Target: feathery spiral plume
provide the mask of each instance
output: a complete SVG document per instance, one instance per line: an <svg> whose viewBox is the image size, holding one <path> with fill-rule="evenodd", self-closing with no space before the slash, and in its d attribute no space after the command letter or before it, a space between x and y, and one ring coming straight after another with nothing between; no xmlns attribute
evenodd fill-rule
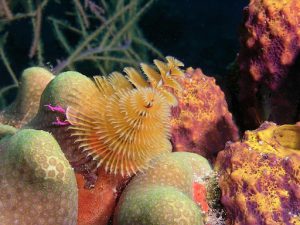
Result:
<svg viewBox="0 0 300 225"><path fill-rule="evenodd" d="M176 84L173 76L180 76L182 72L178 67L184 65L172 57L167 57L167 63L155 61L160 72L145 64L140 65L148 80L147 80L134 68L128 67L124 69L128 79L120 73L116 72L112 73L109 77L95 76L94 80L99 93L92 102L87 102L83 105L77 108L69 107L66 112L67 118L71 125L70 127L73 131L72 135L77 137L76 142L80 142L80 147L83 151L87 151L89 156L98 162L97 166L104 166L106 171L115 174L120 174L123 176L132 175L147 168L150 161L155 157L163 153L170 152L172 147L169 140L170 136L170 107L176 104L177 100L165 87L173 88L177 89L181 87Z"/></svg>

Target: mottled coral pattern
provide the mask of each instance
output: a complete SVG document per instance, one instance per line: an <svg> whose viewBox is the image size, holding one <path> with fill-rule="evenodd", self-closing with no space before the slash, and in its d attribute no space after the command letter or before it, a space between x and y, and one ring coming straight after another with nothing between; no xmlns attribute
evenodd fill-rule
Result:
<svg viewBox="0 0 300 225"><path fill-rule="evenodd" d="M71 136L71 132L68 128L68 126L60 126L53 124L58 118L62 121L66 119L65 115L59 112L54 112L46 105L57 106L64 108L77 106L83 104L81 100L78 96L84 96L84 101L91 102L95 95L97 96L98 91L92 80L85 76L77 72L69 71L60 74L53 79L46 88L41 97L41 101L38 113L26 126L26 127L50 132L56 139L69 162L75 170L84 174L89 171L94 167L93 163L89 164L91 159L86 156L88 154L79 150L79 144L75 142L75 138Z"/></svg>
<svg viewBox="0 0 300 225"><path fill-rule="evenodd" d="M209 159L214 159L217 153L224 148L226 141L234 141L238 139L238 130L228 109L224 94L218 85L216 85L214 78L204 75L200 69L196 69L188 68L184 77L179 77L178 80L182 86L183 90L175 92L179 102L178 106L172 109L171 129L173 148L176 151L187 151L197 153Z"/></svg>
<svg viewBox="0 0 300 225"><path fill-rule="evenodd" d="M11 225L9 224L32 225L76 225L77 217L77 187L74 173L72 169L54 138L48 132L26 129L18 132L12 136L8 135L1 139L0 146L0 224Z"/></svg>
<svg viewBox="0 0 300 225"><path fill-rule="evenodd" d="M163 155L153 161L149 169L143 173L137 174L130 182L123 192L117 206L114 217L114 225L132 224L141 224L137 221L143 221L142 224L202 224L207 218L207 210L208 205L206 193L207 181L212 176L212 169L207 160L197 154L185 152L176 152ZM194 186L195 182L202 185L203 189L201 193ZM201 202L194 192L197 191L197 195L201 194Z"/></svg>
<svg viewBox="0 0 300 225"><path fill-rule="evenodd" d="M164 225L168 224L177 225L203 225L201 215L197 206L191 199L174 187L166 186L152 186L143 188L143 190L139 190L135 193L128 194L125 198L121 200L122 207L118 212L118 217L115 216L114 225Z"/></svg>
<svg viewBox="0 0 300 225"><path fill-rule="evenodd" d="M144 173L142 173L135 177L129 184L128 190L132 190L149 185L171 186L175 187L182 192L191 197L192 197L193 193L193 189L192 184L194 179L193 175L193 171L190 164L186 163L189 162L180 156L187 153L171 153L173 154L168 153L158 158L151 163L151 167Z"/></svg>
<svg viewBox="0 0 300 225"><path fill-rule="evenodd" d="M219 153L216 166L220 174L219 182L222 193L222 202L227 211L228 220L228 224L242 225L263 224L269 225L282 224L300 224L300 170L300 127L292 125L277 126L273 123L264 123L260 128L254 131L247 131L243 141L230 144L227 145L225 150Z"/></svg>
<svg viewBox="0 0 300 225"><path fill-rule="evenodd" d="M75 142L75 137L71 137L71 132L67 126L61 126L53 124L58 119L64 122L66 118L62 111L68 107L78 107L78 105L84 105L82 101L91 102L98 95L98 91L93 81L89 78L77 72L71 71L59 74L47 87L42 95L39 111L34 119L26 126L35 129L48 131L55 137L66 157L75 171L78 184L78 200L79 208L77 225L92 225L107 224L116 202L117 196L115 192L125 183L123 179L118 178L114 176L109 176L102 171L98 173L95 162L92 158L87 156L87 152L82 152L79 148L79 143ZM97 180L99 174L102 178ZM87 187L91 188L94 187L94 189L87 189ZM77 97L82 95L82 99Z"/></svg>

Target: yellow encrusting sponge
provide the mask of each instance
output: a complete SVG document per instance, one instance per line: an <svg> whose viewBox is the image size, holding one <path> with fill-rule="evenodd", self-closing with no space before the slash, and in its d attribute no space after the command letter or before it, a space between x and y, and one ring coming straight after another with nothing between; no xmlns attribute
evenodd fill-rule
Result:
<svg viewBox="0 0 300 225"><path fill-rule="evenodd" d="M147 168L150 160L163 153L170 152L172 147L169 140L170 136L170 107L177 104L177 98L171 93L169 88L178 90L182 87L175 81L174 76L179 76L184 73L178 67L184 65L173 57L167 57L167 63L156 60L153 62L157 65L159 72L145 64L141 64L141 67L148 79L147 81L136 69L129 67L123 69L127 76L125 78L121 73L115 72L106 77L100 76L94 76L95 84L99 94L92 100L76 107L69 107L67 110L67 118L71 125L70 127L73 131L73 136L76 136L76 142L80 142L80 147L83 151L87 151L98 163L97 166L104 166L106 171L115 174L128 175L132 175Z"/></svg>

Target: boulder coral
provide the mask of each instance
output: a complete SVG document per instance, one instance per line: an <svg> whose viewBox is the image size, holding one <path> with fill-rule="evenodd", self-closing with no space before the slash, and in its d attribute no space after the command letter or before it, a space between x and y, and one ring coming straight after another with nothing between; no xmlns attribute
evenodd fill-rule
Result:
<svg viewBox="0 0 300 225"><path fill-rule="evenodd" d="M172 77L184 74L177 68L183 64L172 57L167 57L167 63L155 59L159 72L144 63L141 67L149 80L145 80L142 75L133 68L125 68L126 78L122 74L115 72L108 77L95 77L94 81L79 73L72 71L59 74L46 88L41 97L40 107L36 117L26 125L26 127L51 132L57 140L76 173L77 180L79 184L79 209L78 224L106 224L113 209L118 196L117 192L127 181L127 176L131 175L144 168L150 159L164 152L170 152L172 147L169 139L169 125L168 121L171 105L176 104L176 98L165 87L174 88L179 87ZM97 175L103 175L103 179L97 180ZM103 173L103 167L107 173L114 173L110 175ZM86 190L86 188L94 187L94 190ZM85 197L90 196L89 202ZM120 173L124 178L118 176ZM82 184L85 179L85 185Z"/></svg>
<svg viewBox="0 0 300 225"><path fill-rule="evenodd" d="M47 132L28 129L18 131L14 134L9 133L1 139L0 144L0 218L1 224L40 225L76 225L77 219L77 186L74 172L54 138Z"/></svg>
<svg viewBox="0 0 300 225"><path fill-rule="evenodd" d="M200 203L194 196L194 183L202 184L206 190L208 181L213 172L211 167L207 160L197 154L185 152L178 152L165 154L152 161L150 168L143 173L139 173L132 179L123 192L116 208L113 221L114 225L127 224L145 224L149 225L154 224L187 224L192 225L197 224L202 225L206 219L207 213L203 207L209 204L208 200L205 195Z"/></svg>
<svg viewBox="0 0 300 225"><path fill-rule="evenodd" d="M24 70L21 77L20 84L17 96L14 102L10 105L0 112L0 123L1 123L13 126L17 128L21 127L31 120L36 114L38 110L40 101L40 97L46 86L54 77L52 73L45 69L41 67L32 67Z"/></svg>
<svg viewBox="0 0 300 225"><path fill-rule="evenodd" d="M171 128L171 139L174 151L187 151L199 154L213 161L219 151L223 149L227 141L235 141L239 139L238 129L233 120L232 115L228 110L228 108L224 94L218 85L216 85L214 78L204 75L200 69L194 69L190 68L185 71L185 76L175 79L181 84L183 91L175 91L175 95L178 100L178 106L173 108L172 107Z"/></svg>
<svg viewBox="0 0 300 225"><path fill-rule="evenodd" d="M178 225L203 225L202 218L197 205L187 196L174 187L168 186L151 186L142 190L138 190L134 193L127 194L127 198L122 204L122 209L117 212L118 217L115 218L114 224L119 225L163 225L167 224Z"/></svg>
<svg viewBox="0 0 300 225"><path fill-rule="evenodd" d="M300 127L296 125L289 125L277 126L275 123L265 122L261 127L253 131L247 131L242 142L229 143L224 150L219 153L216 162L216 168L219 173L219 184L222 192L222 196L221 200L227 211L228 224L244 225L261 224L271 225L280 224L300 224L300 178L299 174L300 164Z"/></svg>
<svg viewBox="0 0 300 225"><path fill-rule="evenodd" d="M242 104L244 116L243 120L247 129L257 128L260 122L266 120L270 120L280 124L296 122L300 117L299 112L300 98L299 100L300 92L299 88L300 82L300 60L299 56L300 48L300 29L299 25L300 15L300 2L297 0L251 0L249 4L244 11L245 17L241 31L241 48L238 59L240 70L240 90L239 97ZM290 112L287 116L284 112Z"/></svg>
<svg viewBox="0 0 300 225"><path fill-rule="evenodd" d="M91 79L77 72L69 71L57 75L47 86L42 94L38 112L34 118L25 127L50 132L55 138L59 144L68 160L76 172L80 172L84 173L87 171L91 170L92 166L88 164L89 161L86 153L79 150L79 144L75 142L75 138L71 136L71 132L68 126L62 126L60 122L62 122L66 119L64 110L68 107L74 107L78 105L82 105L81 100L91 101L98 93L97 88ZM60 111L55 108L56 106Z"/></svg>
<svg viewBox="0 0 300 225"><path fill-rule="evenodd" d="M68 126L59 125L66 119L63 109L70 107L74 107L81 104L81 99L84 98L88 101L97 96L98 91L93 81L87 77L77 72L70 71L59 74L54 78L45 89L41 97L41 101L38 113L25 127L50 132L55 138L59 144L68 160L76 172L76 178L78 185L78 203L79 207L78 216L78 225L107 224L113 209L115 207L117 196L114 190L119 190L125 183L126 179L106 175L102 172L98 172L94 163L91 158L87 156L87 153L79 150L79 143L76 143L75 138L71 136L72 133ZM59 106L57 110L52 111L53 106ZM102 175L102 178L97 180L97 175ZM94 189L86 189L89 188L94 187Z"/></svg>

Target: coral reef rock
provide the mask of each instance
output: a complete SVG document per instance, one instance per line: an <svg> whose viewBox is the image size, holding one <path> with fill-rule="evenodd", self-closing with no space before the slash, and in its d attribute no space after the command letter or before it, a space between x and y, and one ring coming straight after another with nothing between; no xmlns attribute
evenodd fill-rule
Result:
<svg viewBox="0 0 300 225"><path fill-rule="evenodd" d="M54 77L51 72L43 68L39 67L31 67L23 71L17 96L14 102L10 105L0 112L0 123L1 123L13 126L17 128L21 127L32 119L36 114L38 110L40 101L40 97L46 86Z"/></svg>
<svg viewBox="0 0 300 225"><path fill-rule="evenodd" d="M298 21L300 20L300 2L297 0L251 0L249 5L244 10L245 15L244 23L241 30L241 48L238 59L240 68L240 92L239 97L242 104L244 117L245 127L249 129L257 128L260 122L266 120L270 120L280 124L289 123L293 123L299 120L300 91L299 87L300 83L300 60L299 56L300 48L300 29ZM288 115L282 112L289 112Z"/></svg>
<svg viewBox="0 0 300 225"><path fill-rule="evenodd" d="M274 123L264 122L259 129L252 131L247 131L242 142L229 143L224 150L219 153L216 162L216 168L219 173L219 184L222 192L222 196L221 200L227 211L228 224L244 225L261 224L269 225L282 224L300 224L300 178L299 174L300 164L300 127L296 125L288 125L278 126Z"/></svg>
<svg viewBox="0 0 300 225"><path fill-rule="evenodd" d="M48 132L25 129L17 132L14 135L8 134L0 140L0 218L1 224L42 225L76 225L77 219L77 186L74 172L54 138Z"/></svg>
<svg viewBox="0 0 300 225"><path fill-rule="evenodd" d="M188 151L197 153L213 161L218 152L224 148L227 141L235 141L239 139L238 129L234 122L231 114L228 109L224 94L220 88L215 82L215 79L204 75L200 69L195 69L189 68L186 72L185 76L177 78L184 91L176 91L175 94L177 96L179 104L172 109L171 130L173 147L175 151Z"/></svg>
<svg viewBox="0 0 300 225"><path fill-rule="evenodd" d="M202 206L207 206L207 200L205 195L200 203L194 197L194 183L201 184L204 186L203 192L205 192L209 178L213 172L211 167L207 160L197 154L185 152L177 152L165 154L152 161L151 167L143 173L137 174L128 185L123 192L118 203L114 216L114 225L125 224L143 224L147 225L156 224L202 224L206 216ZM201 203L206 205L200 205Z"/></svg>

